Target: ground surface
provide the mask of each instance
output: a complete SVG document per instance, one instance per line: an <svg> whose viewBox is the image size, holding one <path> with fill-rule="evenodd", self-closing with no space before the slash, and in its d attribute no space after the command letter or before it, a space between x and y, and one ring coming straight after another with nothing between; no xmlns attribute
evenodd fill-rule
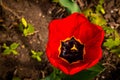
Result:
<svg viewBox="0 0 120 80"><path fill-rule="evenodd" d="M47 41L48 33L48 25L50 21L54 18L60 18L66 15L65 10L60 8L60 7L55 4L49 2L51 1L47 0L3 0L3 4L5 5L0 6L0 80L12 80L12 77L15 76L19 77L23 80L36 80L39 78L43 78L48 75L52 72L51 67L45 55L45 49ZM109 53L108 51L104 50L103 51L103 57L101 60L101 61L105 67L106 68L104 72L103 72L94 79L96 80L120 80L120 59L118 58L116 54ZM108 21L108 25L112 26L110 27L115 27L119 28L120 26L120 0L105 0L104 6L106 13L104 16L104 18ZM23 17L30 23L35 27L35 31L36 31L33 35L25 37L18 31L18 19L21 17ZM9 44L13 42L16 42L20 44L20 45L17 49L17 50L19 53L17 56L13 55L3 56L2 53L2 47L3 43L5 43ZM36 51L43 51L44 53L44 55L42 56L42 60L43 61L39 62L31 57L31 55L30 51L32 49ZM92 7L92 6L97 4L97 2L93 0L94 1L91 0L86 2L86 0L83 0L84 4L83 8L88 7Z"/></svg>

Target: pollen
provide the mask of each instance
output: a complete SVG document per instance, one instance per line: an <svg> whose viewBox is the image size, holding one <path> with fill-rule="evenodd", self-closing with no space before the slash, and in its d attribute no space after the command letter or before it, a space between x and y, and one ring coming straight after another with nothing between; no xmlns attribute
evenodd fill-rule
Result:
<svg viewBox="0 0 120 80"><path fill-rule="evenodd" d="M78 50L75 45L75 43L71 49L72 50L76 50L77 51Z"/></svg>
<svg viewBox="0 0 120 80"><path fill-rule="evenodd" d="M62 41L59 50L60 48L59 52L60 50L59 56L61 59L71 64L74 63L81 61L84 59L84 45L79 42L76 38L72 37L70 38L65 39L67 40Z"/></svg>

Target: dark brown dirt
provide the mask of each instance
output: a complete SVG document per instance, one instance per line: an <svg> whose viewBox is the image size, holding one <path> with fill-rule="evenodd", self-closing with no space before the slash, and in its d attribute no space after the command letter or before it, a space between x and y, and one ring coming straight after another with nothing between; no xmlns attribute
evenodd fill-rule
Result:
<svg viewBox="0 0 120 80"><path fill-rule="evenodd" d="M45 55L43 55L43 59L42 62L39 62L31 58L30 53L31 49L37 51L41 51L45 52L45 50L47 39L48 31L48 22L50 21L50 17L48 13L49 10L51 6L50 5L47 0L46 1L44 0L43 1L39 0L18 0L17 1L13 0L4 0L3 2L4 6L1 6L1 15L0 20L2 20L0 28L0 49L3 43L16 42L20 44L20 45L17 49L17 50L19 53L20 54L16 56L14 55L3 56L0 54L0 80L12 80L13 75L14 76L17 76L21 78L23 80L29 79L32 80L37 80L38 78L42 78L46 75L48 75L50 70L51 70L48 62ZM35 32L33 35L26 37L22 36L22 34L18 31L17 27L17 22L19 17L24 17L27 21L27 22L32 24L35 28ZM3 52L0 52L1 53Z"/></svg>
<svg viewBox="0 0 120 80"><path fill-rule="evenodd" d="M4 5L5 6L0 6L0 80L12 80L12 77L15 76L19 77L23 80L36 80L39 78L43 78L48 75L52 72L52 69L45 55L45 49L47 41L48 33L48 25L52 18L61 18L66 16L68 14L64 11L66 10L57 5L59 4L50 3L50 1L48 0L2 0ZM105 71L104 71L93 80L120 80L120 60L116 54L110 53L106 50L103 50L103 57L101 60L102 63L105 67ZM104 7L106 12L104 16L103 14L104 17L107 21L109 26L112 27L119 28L120 26L120 0L105 0ZM32 24L35 28L35 32L33 35L29 36L26 37L22 36L22 33L18 31L18 21L20 17L24 17L27 21L27 22ZM17 49L17 50L19 53L17 56L10 54L12 55L3 56L2 53L2 47L3 43L10 43L12 42L16 42L20 44L20 45ZM31 55L30 50L32 49L36 51L43 51L44 53L44 55L42 56L42 60L43 61L39 62L31 57ZM83 0L84 4L84 6L82 6L82 10L83 9L87 7L91 7L97 4L97 1L93 0L87 0L89 1Z"/></svg>

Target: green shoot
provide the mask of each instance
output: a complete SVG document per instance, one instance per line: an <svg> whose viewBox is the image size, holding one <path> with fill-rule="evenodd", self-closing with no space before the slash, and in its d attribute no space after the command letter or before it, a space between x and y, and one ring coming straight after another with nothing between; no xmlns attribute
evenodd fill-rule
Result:
<svg viewBox="0 0 120 80"><path fill-rule="evenodd" d="M38 59L36 60L40 62L42 60L41 57L43 54L43 52L36 52L33 50L31 50L32 56L32 58L36 59Z"/></svg>
<svg viewBox="0 0 120 80"><path fill-rule="evenodd" d="M11 80L22 80L18 77L13 77L13 79Z"/></svg>
<svg viewBox="0 0 120 80"><path fill-rule="evenodd" d="M5 42L2 47L6 50L3 51L3 55L8 55L12 53L15 55L19 54L18 53L16 50L19 45L18 43L13 43L9 46L5 45L7 44Z"/></svg>
<svg viewBox="0 0 120 80"><path fill-rule="evenodd" d="M103 5L104 1L105 0L99 0L99 3L96 7L96 13L102 12L100 13L105 14L105 11L102 5Z"/></svg>
<svg viewBox="0 0 120 80"><path fill-rule="evenodd" d="M96 76L99 74L101 74L99 73L105 70L105 68L101 65L103 64L99 63L97 64L91 68L90 68L86 70L84 70L74 75L70 76L63 73L59 70L53 67L53 71L50 75L43 79L39 79L42 80L82 80L80 79L85 80L91 80ZM85 76L86 76L86 77L85 78Z"/></svg>
<svg viewBox="0 0 120 80"><path fill-rule="evenodd" d="M101 15L105 13L103 6L102 6L104 2L104 0L99 0L99 4L96 6L96 10L94 12L94 10L89 8L89 9L84 10L83 12L88 19L93 23L101 26L105 26L107 24L106 20L102 17L103 16ZM102 13L102 14L101 14L101 13Z"/></svg>
<svg viewBox="0 0 120 80"><path fill-rule="evenodd" d="M32 35L34 32L34 28L31 24L27 23L28 22L24 19L26 18L22 18L20 23L19 26L19 30L23 32L24 36Z"/></svg>
<svg viewBox="0 0 120 80"><path fill-rule="evenodd" d="M52 0L52 2L54 2L58 3L60 1L58 0Z"/></svg>

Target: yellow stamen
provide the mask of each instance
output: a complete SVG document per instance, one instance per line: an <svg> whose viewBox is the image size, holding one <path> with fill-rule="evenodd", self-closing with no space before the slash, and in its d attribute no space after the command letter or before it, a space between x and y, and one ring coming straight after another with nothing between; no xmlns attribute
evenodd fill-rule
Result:
<svg viewBox="0 0 120 80"><path fill-rule="evenodd" d="M75 45L75 43L71 49L72 50L78 50Z"/></svg>

